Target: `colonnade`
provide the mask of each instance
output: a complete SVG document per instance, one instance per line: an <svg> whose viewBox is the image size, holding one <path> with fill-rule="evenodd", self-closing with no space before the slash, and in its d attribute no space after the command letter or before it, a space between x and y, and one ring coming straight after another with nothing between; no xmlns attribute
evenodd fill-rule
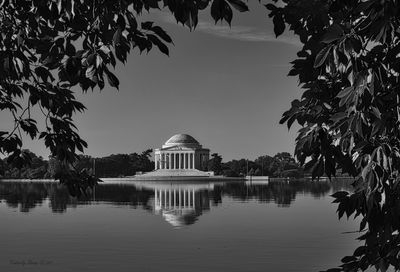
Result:
<svg viewBox="0 0 400 272"><path fill-rule="evenodd" d="M178 188L180 189L155 189L155 204L156 208L161 209L169 210L184 209L188 208L190 209L195 208L195 189L184 189Z"/></svg>
<svg viewBox="0 0 400 272"><path fill-rule="evenodd" d="M158 169L195 169L195 154L194 152L188 153L190 152L161 152L157 157L155 163L155 168Z"/></svg>

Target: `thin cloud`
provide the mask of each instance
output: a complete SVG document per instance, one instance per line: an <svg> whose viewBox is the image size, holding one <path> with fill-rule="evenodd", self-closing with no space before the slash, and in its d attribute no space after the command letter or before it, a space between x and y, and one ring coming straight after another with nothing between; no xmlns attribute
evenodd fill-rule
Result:
<svg viewBox="0 0 400 272"><path fill-rule="evenodd" d="M254 27L235 25L231 27L227 25L223 25L213 24L209 22L199 20L196 30L219 37L244 41L251 42L272 42L289 44L297 47L301 46L300 41L293 36L293 37L286 35L281 35L280 37L276 38L274 34L263 31L258 30ZM169 14L164 13L163 20L169 23L176 23L174 17Z"/></svg>
<svg viewBox="0 0 400 272"><path fill-rule="evenodd" d="M220 37L239 40L253 42L273 42L284 43L296 46L300 46L301 44L295 37L291 37L283 35L277 38L276 39L275 35L264 31L260 31L253 27L238 26L234 26L230 27L226 25L214 25L210 23L206 22L199 22L197 28L200 31Z"/></svg>

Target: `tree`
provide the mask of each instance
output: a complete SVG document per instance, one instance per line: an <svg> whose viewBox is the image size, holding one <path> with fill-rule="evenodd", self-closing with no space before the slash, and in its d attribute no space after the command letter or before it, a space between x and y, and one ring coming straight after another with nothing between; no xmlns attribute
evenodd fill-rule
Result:
<svg viewBox="0 0 400 272"><path fill-rule="evenodd" d="M222 172L222 158L218 153L214 153L210 156L212 157L208 162L207 167L208 171L214 171L215 175L220 175Z"/></svg>
<svg viewBox="0 0 400 272"><path fill-rule="evenodd" d="M262 170L261 173L262 171L261 175L266 176L272 176L273 172L274 171L270 171L270 167L273 162L274 162L274 158L268 155L263 155L265 156L261 156L256 159L255 162Z"/></svg>
<svg viewBox="0 0 400 272"><path fill-rule="evenodd" d="M284 0L282 5L267 4L269 16L273 18L275 35L280 36L288 26L299 38L303 45L298 54L288 75L298 77L302 93L301 99L293 101L290 109L284 113L281 123L285 123L290 127L295 120L302 126L297 137L295 153L297 158L306 168L311 170L313 178L324 175L334 176L338 169L355 177L355 193L339 192L332 194L338 204L338 217L361 216L360 232L366 232L359 238L365 244L356 249L353 254L342 259L343 264L338 269L329 271L363 271L371 267L385 272L391 264L396 270L400 269L400 248L398 242L400 238L400 192L399 188L400 152L400 87L399 83L400 67L399 63L400 43L400 1L367 0L321 1L298 0L296 1Z"/></svg>
<svg viewBox="0 0 400 272"><path fill-rule="evenodd" d="M160 8L161 3L168 8L178 22L192 29L197 25L198 13L211 5L211 14L215 21L224 20L230 24L232 19L232 8L242 12L249 9L241 0L169 1L153 0L135 1L112 1L100 0L70 1L62 0L22 1L6 0L0 2L0 30L1 34L0 47L0 110L11 114L15 126L9 131L0 131L0 152L8 156L8 161L14 165L19 167L30 162L29 154L22 150L22 133L26 133L33 139L42 139L54 158L65 164L72 164L77 158L77 151L82 152L88 145L78 134L72 118L74 113L85 111L85 106L75 99L73 88L78 87L85 92L90 88L104 89L106 78L110 86L118 88L119 80L112 70L118 62L125 63L129 52L135 48L148 52L155 47L168 56L169 50L167 44L173 43L171 37L160 27L149 21L138 22L137 18L142 12ZM31 115L31 110L36 107L43 113L43 123L39 124Z"/></svg>

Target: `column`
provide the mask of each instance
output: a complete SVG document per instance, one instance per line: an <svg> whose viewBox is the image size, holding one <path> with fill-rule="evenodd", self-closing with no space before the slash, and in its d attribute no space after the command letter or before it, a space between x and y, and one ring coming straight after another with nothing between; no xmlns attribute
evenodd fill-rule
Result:
<svg viewBox="0 0 400 272"><path fill-rule="evenodd" d="M181 210L182 206L182 201L181 194L181 190L179 187L179 207Z"/></svg>
<svg viewBox="0 0 400 272"><path fill-rule="evenodd" d="M193 199L192 198L193 203L193 207L195 207L195 191L193 188L192 193L192 197Z"/></svg>
<svg viewBox="0 0 400 272"><path fill-rule="evenodd" d="M173 165L173 169L176 169L176 153L173 153L174 161Z"/></svg>
<svg viewBox="0 0 400 272"><path fill-rule="evenodd" d="M168 153L168 165L169 169L171 169L172 163L171 157L171 153Z"/></svg>
<svg viewBox="0 0 400 272"><path fill-rule="evenodd" d="M173 169L175 169L175 154L173 153L171 153L172 168Z"/></svg>
<svg viewBox="0 0 400 272"><path fill-rule="evenodd" d="M174 188L173 192L174 198L174 208L175 210L177 205L175 204L177 204L176 197L176 191Z"/></svg>
<svg viewBox="0 0 400 272"><path fill-rule="evenodd" d="M172 200L171 197L171 191L169 188L169 209L171 209L171 203L172 205L171 200Z"/></svg>
<svg viewBox="0 0 400 272"><path fill-rule="evenodd" d="M186 207L186 190L183 190L183 205L185 209Z"/></svg>
<svg viewBox="0 0 400 272"><path fill-rule="evenodd" d="M191 206L191 196L189 188L187 192L188 192L188 205L190 209Z"/></svg>
<svg viewBox="0 0 400 272"><path fill-rule="evenodd" d="M154 192L155 192L154 203L155 203L155 207L159 206L158 205L158 199L157 195L157 191L156 188Z"/></svg>
<svg viewBox="0 0 400 272"><path fill-rule="evenodd" d="M186 167L185 154L186 153L182 153L183 162L183 166L182 169L185 169Z"/></svg>

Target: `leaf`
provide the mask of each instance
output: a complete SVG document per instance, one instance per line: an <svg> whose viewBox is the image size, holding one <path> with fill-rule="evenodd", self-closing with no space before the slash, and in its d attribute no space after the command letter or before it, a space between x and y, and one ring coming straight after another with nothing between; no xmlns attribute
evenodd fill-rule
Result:
<svg viewBox="0 0 400 272"><path fill-rule="evenodd" d="M52 75L48 70L48 69L42 66L39 66L35 68L35 74L42 79L43 82L47 82L47 81L49 77L52 81L54 81L54 77Z"/></svg>
<svg viewBox="0 0 400 272"><path fill-rule="evenodd" d="M36 125L36 121L32 119L24 119L19 121L21 128L28 134L29 134L32 139L33 140L36 136L38 132L37 126Z"/></svg>
<svg viewBox="0 0 400 272"><path fill-rule="evenodd" d="M131 30L136 30L138 26L136 19L132 13L130 12L129 12L125 15L127 15L128 20Z"/></svg>
<svg viewBox="0 0 400 272"><path fill-rule="evenodd" d="M119 81L117 77L110 71L107 68L104 70L107 76L108 81L110 85L111 86L116 88L119 89Z"/></svg>
<svg viewBox="0 0 400 272"><path fill-rule="evenodd" d="M353 255L356 256L363 256L361 255L365 254L366 250L366 246L360 246L355 250Z"/></svg>
<svg viewBox="0 0 400 272"><path fill-rule="evenodd" d="M86 70L85 75L85 76L90 79L93 79L95 75L96 71L96 69L94 65L89 66Z"/></svg>
<svg viewBox="0 0 400 272"><path fill-rule="evenodd" d="M324 161L322 157L318 160L320 161L314 165L311 171L312 175L312 179L319 178L324 174Z"/></svg>
<svg viewBox="0 0 400 272"><path fill-rule="evenodd" d="M69 56L74 56L76 54L76 50L74 46L74 44L73 46L69 40L68 40L65 47L66 54Z"/></svg>
<svg viewBox="0 0 400 272"><path fill-rule="evenodd" d="M329 44L330 43L340 39L343 37L344 33L342 29L337 23L334 24L328 28L325 34L322 39L322 42L325 43Z"/></svg>
<svg viewBox="0 0 400 272"><path fill-rule="evenodd" d="M344 263L348 263L356 260L356 257L352 256L347 256L341 259L343 260L340 260Z"/></svg>
<svg viewBox="0 0 400 272"><path fill-rule="evenodd" d="M356 92L349 92L348 95L342 98L339 103L339 107L342 107L344 105L354 101L355 93Z"/></svg>
<svg viewBox="0 0 400 272"><path fill-rule="evenodd" d="M103 62L103 61L102 57L98 54L96 54L96 58L95 63L96 68L100 68Z"/></svg>
<svg viewBox="0 0 400 272"><path fill-rule="evenodd" d="M378 108L377 108L373 106L371 107L373 115L378 119L381 119L381 114Z"/></svg>
<svg viewBox="0 0 400 272"><path fill-rule="evenodd" d="M237 10L241 12L244 12L249 10L248 7L243 1L239 0L228 0L229 3Z"/></svg>
<svg viewBox="0 0 400 272"><path fill-rule="evenodd" d="M274 32L276 37L280 36L284 31L286 26L285 27L285 23L281 14L276 14L273 19L274 27Z"/></svg>
<svg viewBox="0 0 400 272"><path fill-rule="evenodd" d="M153 23L154 22L148 21L144 22L143 23L142 21L141 26L142 29L151 30Z"/></svg>
<svg viewBox="0 0 400 272"><path fill-rule="evenodd" d="M147 35L151 42L157 46L161 52L167 55L169 55L169 50L167 46L159 39L154 35L150 34Z"/></svg>
<svg viewBox="0 0 400 272"><path fill-rule="evenodd" d="M351 86L349 87L348 87L342 90L338 93L336 97L341 98L345 97L349 95L349 93L353 91L353 87Z"/></svg>
<svg viewBox="0 0 400 272"><path fill-rule="evenodd" d="M154 26L153 28L152 26L152 31L165 41L169 43L173 42L172 41L171 37L160 27L158 26Z"/></svg>
<svg viewBox="0 0 400 272"><path fill-rule="evenodd" d="M115 32L113 36L113 40L114 46L115 46L119 45L121 40L122 32L121 28L118 28Z"/></svg>
<svg viewBox="0 0 400 272"><path fill-rule="evenodd" d="M359 54L362 48L362 44L361 42L358 38L354 38L354 37L350 39L350 41L352 45L353 50L358 54L358 52Z"/></svg>
<svg viewBox="0 0 400 272"><path fill-rule="evenodd" d="M211 6L211 14L215 22L217 22L220 20L224 19L230 26L233 15L231 7L227 4L225 0L214 0Z"/></svg>
<svg viewBox="0 0 400 272"><path fill-rule="evenodd" d="M126 23L123 15L121 14L119 14L117 20L117 24L119 29L124 30L126 26Z"/></svg>
<svg viewBox="0 0 400 272"><path fill-rule="evenodd" d="M325 62L329 54L332 47L332 45L328 45L321 49L317 55L314 62L314 68L317 68L323 65Z"/></svg>
<svg viewBox="0 0 400 272"><path fill-rule="evenodd" d="M347 117L347 114L344 112L339 112L335 114L329 119L335 123L338 121L342 120L342 119Z"/></svg>
<svg viewBox="0 0 400 272"><path fill-rule="evenodd" d="M339 191L331 195L331 197L338 198L344 198L349 195L349 193L345 191Z"/></svg>
<svg viewBox="0 0 400 272"><path fill-rule="evenodd" d="M273 11L277 9L278 8L274 5L270 3L268 4L263 5L269 10Z"/></svg>
<svg viewBox="0 0 400 272"><path fill-rule="evenodd" d="M214 0L213 2L212 0L211 11L211 15L215 22L219 22L217 21L222 20L222 7L224 0Z"/></svg>

